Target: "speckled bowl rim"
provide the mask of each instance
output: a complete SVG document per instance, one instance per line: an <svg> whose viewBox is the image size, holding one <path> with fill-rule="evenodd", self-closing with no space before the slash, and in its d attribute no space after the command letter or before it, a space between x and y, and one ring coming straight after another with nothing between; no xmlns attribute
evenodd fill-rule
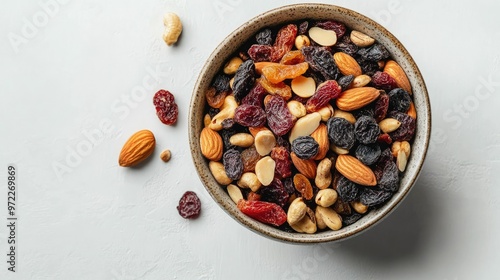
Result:
<svg viewBox="0 0 500 280"><path fill-rule="evenodd" d="M420 174L427 153L431 132L431 110L428 94L424 80L415 62L406 49L395 36L379 24L367 17L349 9L329 4L292 4L267 11L251 19L239 27L225 38L212 53L202 69L194 87L189 109L189 142L193 160L198 174L205 188L218 205L229 215L238 222L253 231L269 238L289 243L315 243L339 241L352 237L371 228L385 218L399 206L412 188ZM407 73L412 86L414 102L417 112L417 129L413 142L419 144L413 146L411 155L399 189L385 205L372 211L354 224L337 231L326 231L314 234L289 233L261 223L248 217L239 211L222 186L215 181L208 167L208 162L201 153L199 143L199 135L203 126L203 111L205 104L205 98L204 94L213 77L223 64L241 45L250 35L244 34L254 34L263 27L281 24L301 19L335 19L346 23L350 28L358 30L373 37L386 46L393 57Z"/></svg>

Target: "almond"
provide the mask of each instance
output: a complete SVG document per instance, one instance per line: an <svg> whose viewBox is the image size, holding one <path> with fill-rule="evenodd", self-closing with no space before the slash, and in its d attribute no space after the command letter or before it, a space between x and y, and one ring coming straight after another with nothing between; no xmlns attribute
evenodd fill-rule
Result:
<svg viewBox="0 0 500 280"><path fill-rule="evenodd" d="M414 119L418 118L417 117L417 114L416 109L413 102L410 102L410 106L407 112L408 115Z"/></svg>
<svg viewBox="0 0 500 280"><path fill-rule="evenodd" d="M384 92L381 90L379 90L373 87L361 87L349 89L343 92L341 96L337 99L336 103L338 108L345 111L352 111L358 109L367 105L377 99L381 92Z"/></svg>
<svg viewBox="0 0 500 280"><path fill-rule="evenodd" d="M306 160L302 159L301 159L293 152L292 151L290 155L293 163L299 172L309 179L314 179L316 176L317 166L315 161L311 159Z"/></svg>
<svg viewBox="0 0 500 280"><path fill-rule="evenodd" d="M326 155L328 151L330 146L329 142L327 126L323 123L320 123L320 124L316 130L310 135L319 145L318 153L317 154L313 159L315 160L319 160L323 159Z"/></svg>
<svg viewBox="0 0 500 280"><path fill-rule="evenodd" d="M333 55L333 56L335 63L343 75L351 75L358 76L362 74L362 71L360 66L356 60L353 57L346 53L342 52L338 52Z"/></svg>
<svg viewBox="0 0 500 280"><path fill-rule="evenodd" d="M222 158L223 146L223 142L221 137L218 133L207 127L204 127L200 135L200 146L202 154L208 159L212 161L218 161Z"/></svg>
<svg viewBox="0 0 500 280"><path fill-rule="evenodd" d="M384 72L385 72L391 76L396 82L397 86L408 92L410 94L412 94L411 87L411 85L404 71L398 63L392 60L388 60L385 65L383 71Z"/></svg>
<svg viewBox="0 0 500 280"><path fill-rule="evenodd" d="M153 153L155 146L155 138L152 132L148 130L142 130L135 133L127 140L122 149L119 156L119 165L123 167L127 167L134 166L145 160L147 158Z"/></svg>
<svg viewBox="0 0 500 280"><path fill-rule="evenodd" d="M365 186L375 186L377 183L376 178L372 170L360 161L354 157L349 155L339 155L336 162L336 169L344 176L348 179L355 183Z"/></svg>

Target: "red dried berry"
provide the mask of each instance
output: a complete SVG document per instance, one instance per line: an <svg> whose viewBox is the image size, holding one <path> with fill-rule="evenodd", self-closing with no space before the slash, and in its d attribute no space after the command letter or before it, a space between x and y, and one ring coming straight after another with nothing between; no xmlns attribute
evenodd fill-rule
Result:
<svg viewBox="0 0 500 280"><path fill-rule="evenodd" d="M275 162L275 173L276 173L282 178L286 178L291 176L292 174L292 164L289 151L284 147L280 146L272 149L271 153L271 157Z"/></svg>
<svg viewBox="0 0 500 280"><path fill-rule="evenodd" d="M282 97L273 95L265 106L265 110L269 127L275 135L281 136L287 133L293 126L293 117L288 109L285 101Z"/></svg>
<svg viewBox="0 0 500 280"><path fill-rule="evenodd" d="M396 130L390 133L389 134L392 140L395 141L410 141L413 137L415 132L416 126L416 120L409 116L408 114L399 112L392 112L388 113L388 117L391 117L396 119L401 123L400 127Z"/></svg>
<svg viewBox="0 0 500 280"><path fill-rule="evenodd" d="M261 187L259 190L259 192L261 196L262 201L265 201L275 203L284 208L288 201L289 197L289 195L284 186L281 180L274 178L270 185Z"/></svg>
<svg viewBox="0 0 500 280"><path fill-rule="evenodd" d="M250 201L260 201L261 199L261 195L256 193L252 191L250 191L247 196L247 200Z"/></svg>
<svg viewBox="0 0 500 280"><path fill-rule="evenodd" d="M178 107L176 103L173 95L168 91L162 89L155 93L153 100L153 103L156 109L157 115L161 122L167 125L172 125L176 123L178 116Z"/></svg>
<svg viewBox="0 0 500 280"><path fill-rule="evenodd" d="M275 226L279 226L285 223L287 219L287 216L284 210L278 205L274 203L267 202L261 201L250 201L241 199L237 205L241 212L250 217L254 219L263 223L270 224Z"/></svg>
<svg viewBox="0 0 500 280"><path fill-rule="evenodd" d="M372 82L375 87L388 91L398 87L396 82L395 79L385 72L378 71L373 74L371 82Z"/></svg>
<svg viewBox="0 0 500 280"><path fill-rule="evenodd" d="M294 24L290 24L281 28L277 34L275 42L273 46L273 51L271 57L271 62L279 62L284 55L291 50L294 45L298 30L297 26Z"/></svg>
<svg viewBox="0 0 500 280"><path fill-rule="evenodd" d="M374 117L378 123L384 119L385 119L388 110L389 104L389 95L385 93L382 93L375 102L374 109Z"/></svg>
<svg viewBox="0 0 500 280"><path fill-rule="evenodd" d="M254 87L253 87L247 95L242 99L241 104L246 104L251 105L258 106L262 107L264 98L268 93L261 84L262 83L255 83Z"/></svg>
<svg viewBox="0 0 500 280"><path fill-rule="evenodd" d="M256 62L270 61L271 60L274 49L272 46L268 45L258 45L254 44L249 48L248 53L248 54L253 61Z"/></svg>
<svg viewBox="0 0 500 280"><path fill-rule="evenodd" d="M337 36L337 38L341 38L345 33L346 32L346 28L344 24L333 20L327 20L329 21L324 21L316 23L316 26L322 28L322 29L331 30L335 32Z"/></svg>
<svg viewBox="0 0 500 280"><path fill-rule="evenodd" d="M265 123L266 119L266 113L261 107L247 104L243 104L238 106L235 110L234 120L238 123L244 126L251 127L260 127Z"/></svg>
<svg viewBox="0 0 500 280"><path fill-rule="evenodd" d="M377 140L377 142L382 143L386 143L384 144L390 145L392 142L392 140L389 134L385 133L381 134L380 134Z"/></svg>
<svg viewBox="0 0 500 280"><path fill-rule="evenodd" d="M177 209L179 213L183 218L188 219L194 219L198 217L200 213L201 209L201 203L198 197L195 192L190 191L186 191L183 195L180 200Z"/></svg>
<svg viewBox="0 0 500 280"><path fill-rule="evenodd" d="M335 80L327 80L319 85L314 94L307 102L305 107L308 113L315 112L328 105L329 101L333 99L338 97L341 93L341 88Z"/></svg>

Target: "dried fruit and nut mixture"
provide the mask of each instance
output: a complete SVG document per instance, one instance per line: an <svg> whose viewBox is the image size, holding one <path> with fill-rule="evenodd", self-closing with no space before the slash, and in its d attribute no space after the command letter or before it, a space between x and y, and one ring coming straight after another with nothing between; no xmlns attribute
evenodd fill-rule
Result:
<svg viewBox="0 0 500 280"><path fill-rule="evenodd" d="M214 78L205 95L206 103L205 127L200 138L202 153L209 161L212 174L243 213L256 220L290 232L313 233L324 230L336 230L355 223L367 213L388 201L399 188L400 179L406 167L416 126L416 114L409 81L403 70L384 46L369 36L334 20L305 20L261 29L232 56Z"/></svg>

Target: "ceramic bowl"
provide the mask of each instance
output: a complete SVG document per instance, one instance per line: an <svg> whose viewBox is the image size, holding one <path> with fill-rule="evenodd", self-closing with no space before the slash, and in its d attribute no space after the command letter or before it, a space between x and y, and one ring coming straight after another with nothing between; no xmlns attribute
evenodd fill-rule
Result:
<svg viewBox="0 0 500 280"><path fill-rule="evenodd" d="M226 37L216 48L210 56L202 69L196 82L190 104L189 121L189 138L192 157L197 171L202 183L215 202L229 215L248 229L273 239L293 243L313 243L339 241L359 234L372 227L390 214L402 202L414 185L422 168L428 147L431 127L431 113L428 95L423 78L415 62L400 41L386 29L369 18L354 11L336 6L324 4L296 4L273 9L249 20ZM413 141L411 154L406 169L400 183L400 187L393 197L381 207L370 212L354 224L335 231L328 230L312 234L290 233L259 222L241 213L226 192L224 187L218 184L213 177L208 166L208 162L201 153L199 141L199 136L202 129L205 104L205 93L215 75L224 64L242 44L264 27L278 25L303 19L334 19L344 23L352 29L360 31L374 38L388 49L394 59L399 63L406 73L412 86L414 102L418 116L416 133Z"/></svg>

